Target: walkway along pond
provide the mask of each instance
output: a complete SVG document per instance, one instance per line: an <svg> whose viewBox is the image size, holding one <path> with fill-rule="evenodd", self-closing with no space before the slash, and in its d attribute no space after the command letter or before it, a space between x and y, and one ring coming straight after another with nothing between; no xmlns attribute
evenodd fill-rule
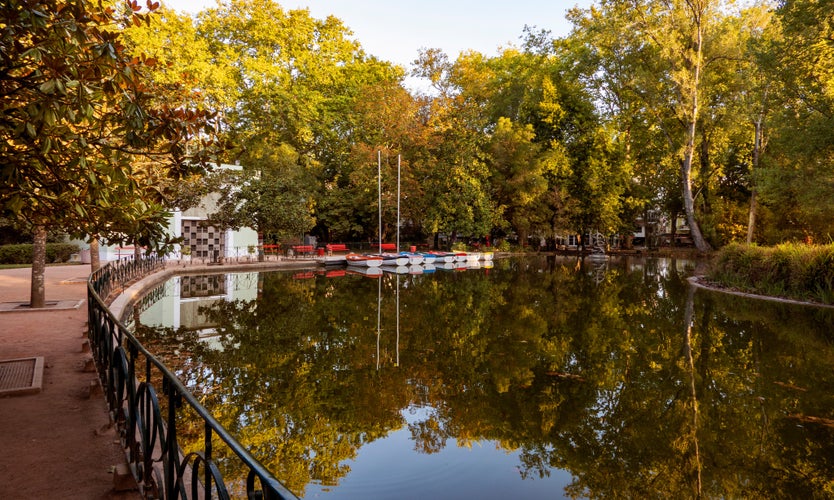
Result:
<svg viewBox="0 0 834 500"><path fill-rule="evenodd" d="M682 497L822 497L834 495L834 312L830 310L754 300L696 288L688 283L693 263L669 259L619 259L593 264L559 256L495 260L495 268L370 278L345 272L254 272L175 277L150 292L128 316L142 343L162 360L215 419L295 495L313 498L427 498ZM248 471L220 445L213 446L212 454L232 494L244 496ZM185 452L204 446L203 425L182 415L178 439Z"/></svg>

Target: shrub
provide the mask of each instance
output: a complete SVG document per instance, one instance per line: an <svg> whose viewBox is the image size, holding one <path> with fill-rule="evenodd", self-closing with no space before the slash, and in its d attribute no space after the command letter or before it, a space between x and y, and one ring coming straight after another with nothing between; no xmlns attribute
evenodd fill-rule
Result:
<svg viewBox="0 0 834 500"><path fill-rule="evenodd" d="M501 240L500 240L498 244L494 247L496 251L501 252L509 252L511 248L510 244L507 240L503 239Z"/></svg>
<svg viewBox="0 0 834 500"><path fill-rule="evenodd" d="M451 250L457 252L464 252L468 250L467 244L461 241L460 241L453 243L451 246Z"/></svg>
<svg viewBox="0 0 834 500"><path fill-rule="evenodd" d="M46 246L46 262L57 263L68 262L73 254L78 253L80 250L79 246L75 244L61 243L48 243Z"/></svg>
<svg viewBox="0 0 834 500"><path fill-rule="evenodd" d="M32 244L16 244L14 245L6 245L0 246L0 264L32 264L33 256ZM73 253L79 253L79 245L63 243L48 243L46 246L46 263L67 262Z"/></svg>
<svg viewBox="0 0 834 500"><path fill-rule="evenodd" d="M14 244L0 246L0 264L32 264L32 244Z"/></svg>
<svg viewBox="0 0 834 500"><path fill-rule="evenodd" d="M830 304L834 298L834 245L816 246L801 244L783 244L768 248L751 245L732 244L721 249L714 260L708 275L713 280L722 284L762 294L779 296L784 295L799 299L813 299Z"/></svg>

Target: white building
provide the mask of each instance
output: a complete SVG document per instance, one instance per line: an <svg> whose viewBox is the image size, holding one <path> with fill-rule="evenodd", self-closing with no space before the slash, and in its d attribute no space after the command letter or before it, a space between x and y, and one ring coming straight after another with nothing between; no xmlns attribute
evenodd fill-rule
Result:
<svg viewBox="0 0 834 500"><path fill-rule="evenodd" d="M215 349L222 349L216 323L205 313L214 309L217 303L238 301L251 302L258 298L260 274L256 272L208 275L189 275L175 276L149 293L148 298L133 306L141 313L142 323L146 326L171 328L178 331L183 326L196 333L199 339ZM133 317L122 318L128 323L133 322Z"/></svg>
<svg viewBox="0 0 834 500"><path fill-rule="evenodd" d="M216 211L219 194L210 194L202 200L196 207L183 211L175 211L169 225L169 234L178 237L182 236L184 240L180 247L189 247L192 259L216 260L221 257L225 258L244 257L255 253L259 242L257 232L250 228L242 228L236 231L229 229L223 230L207 224L208 215ZM232 170L241 170L240 165L220 164L217 168Z"/></svg>
<svg viewBox="0 0 834 500"><path fill-rule="evenodd" d="M183 243L177 246L176 251L166 257L177 259L182 257L182 248L188 247L190 251L190 258L215 261L221 258L247 257L257 252L258 236L254 229L244 228L237 230L215 228L207 223L208 215L216 211L219 194L209 194L196 207L183 211L175 210L168 222L167 234L174 237L184 237ZM102 240L100 248L100 260L105 261L118 260L124 258L132 258L134 254L134 246L108 245ZM71 242L78 244L81 249L81 261L89 264L89 243L77 240ZM219 169L242 170L239 165L219 164L214 167Z"/></svg>

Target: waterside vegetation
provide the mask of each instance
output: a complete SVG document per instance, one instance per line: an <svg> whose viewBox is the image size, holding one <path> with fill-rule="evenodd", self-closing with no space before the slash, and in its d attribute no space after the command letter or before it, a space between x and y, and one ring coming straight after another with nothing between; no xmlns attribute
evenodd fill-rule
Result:
<svg viewBox="0 0 834 500"><path fill-rule="evenodd" d="M757 294L830 304L834 303L834 244L816 245L786 243L771 247L741 244L731 244L718 251L708 274L708 278L719 285Z"/></svg>

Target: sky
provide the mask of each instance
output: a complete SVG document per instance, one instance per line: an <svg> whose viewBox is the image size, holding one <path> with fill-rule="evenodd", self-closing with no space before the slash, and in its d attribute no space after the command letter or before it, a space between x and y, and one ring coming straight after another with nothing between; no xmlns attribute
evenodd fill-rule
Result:
<svg viewBox="0 0 834 500"><path fill-rule="evenodd" d="M556 37L567 35L572 27L565 19L566 11L575 6L588 7L593 0L277 0L284 9L308 8L313 17L321 19L333 14L344 22L367 53L409 69L411 62L416 59L421 48L440 48L454 61L461 51L474 50L489 56L497 55L499 47L520 46L524 25L549 30ZM165 5L181 12L195 13L216 5L216 0L161 0Z"/></svg>

